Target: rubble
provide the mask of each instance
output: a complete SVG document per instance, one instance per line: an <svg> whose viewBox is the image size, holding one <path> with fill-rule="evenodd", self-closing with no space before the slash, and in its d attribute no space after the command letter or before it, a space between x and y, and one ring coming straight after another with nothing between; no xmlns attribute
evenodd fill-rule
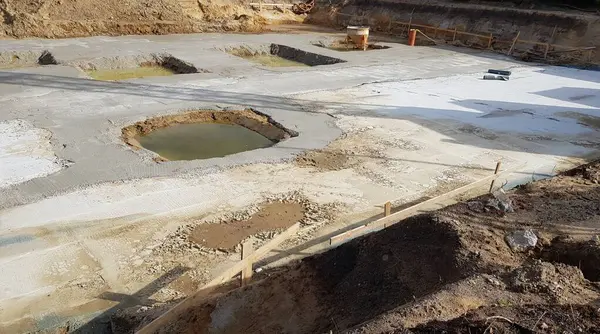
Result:
<svg viewBox="0 0 600 334"><path fill-rule="evenodd" d="M533 248L537 245L538 238L532 230L528 229L526 230L522 230L514 231L506 235L505 239L507 243L513 251L518 252L523 252Z"/></svg>

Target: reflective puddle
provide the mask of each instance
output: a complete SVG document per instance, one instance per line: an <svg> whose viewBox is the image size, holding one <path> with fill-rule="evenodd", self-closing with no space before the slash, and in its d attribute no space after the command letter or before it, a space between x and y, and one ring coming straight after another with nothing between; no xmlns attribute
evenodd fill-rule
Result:
<svg viewBox="0 0 600 334"><path fill-rule="evenodd" d="M161 66L158 65L154 66L145 66L133 68L112 69L90 70L86 71L87 75L96 80L109 81L115 81L148 77L167 76L175 75L176 73L170 69Z"/></svg>
<svg viewBox="0 0 600 334"><path fill-rule="evenodd" d="M155 130L146 135L134 137L142 147L152 151L169 160L186 160L205 159L219 157L260 148L270 147L276 143L258 133L238 125L211 123L196 123L194 124L178 124Z"/></svg>
<svg viewBox="0 0 600 334"><path fill-rule="evenodd" d="M286 59L275 55L267 54L259 54L257 55L247 56L243 58L245 58L261 65L271 67L295 67L293 66L302 67L308 67L310 66L300 62Z"/></svg>

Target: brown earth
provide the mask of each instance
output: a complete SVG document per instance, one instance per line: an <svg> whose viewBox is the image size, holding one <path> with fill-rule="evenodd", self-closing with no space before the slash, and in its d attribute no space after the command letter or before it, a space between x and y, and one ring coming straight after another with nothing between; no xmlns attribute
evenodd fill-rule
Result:
<svg viewBox="0 0 600 334"><path fill-rule="evenodd" d="M34 37L55 38L78 37L100 35L163 34L224 31L259 32L264 30L265 25L269 23L267 19L251 9L245 2L213 0L206 1L188 0L133 0L129 1L111 0L103 1L101 7L96 0L0 0L0 32L0 36L19 38ZM295 20L294 14L288 13L270 13L269 17L274 20Z"/></svg>
<svg viewBox="0 0 600 334"><path fill-rule="evenodd" d="M234 124L242 126L258 133L273 141L278 142L297 135L294 131L285 128L266 115L262 114L250 109L245 110L229 111L212 111L208 110L190 111L173 115L160 116L137 122L122 129L122 137L125 143L137 149L141 148L141 144L134 138L139 135L145 135L155 130L178 124L203 123L211 123Z"/></svg>
<svg viewBox="0 0 600 334"><path fill-rule="evenodd" d="M500 2L477 4L454 1L392 0L378 0L374 1L358 0L347 1L343 0L331 1L320 0L307 19L307 23L337 27L344 27L348 25L365 25L370 27L372 32L386 33L395 36L407 36L407 24L422 25L433 27L414 26L440 43L449 43L454 45L488 49L489 35L493 35L490 49L504 53L509 50L515 37L519 32L519 39L562 46L549 48L548 59L544 59L545 45L534 45L530 43L519 43L515 45L514 53L526 60L547 62L561 64L573 63L579 65L600 62L600 53L594 50L570 52L569 49L580 47L595 47L600 41L600 16L588 13L562 9L546 10L536 10L506 7ZM484 35L481 37L439 31L432 27L450 30L462 31ZM417 45L429 45L429 41L419 34ZM404 25L393 22L404 22Z"/></svg>
<svg viewBox="0 0 600 334"><path fill-rule="evenodd" d="M305 210L301 203L287 203L275 202L266 205L246 220L215 224L201 224L192 230L189 237L190 241L205 247L221 249L231 249L248 237L264 231L270 231L287 228L298 222L304 218Z"/></svg>
<svg viewBox="0 0 600 334"><path fill-rule="evenodd" d="M313 333L317 332L378 333L428 333L432 332L463 333L548 333L575 332L600 333L599 311L600 303L600 241L596 235L600 232L600 161L568 171L554 178L524 185L507 193L515 212L505 212L498 209L491 195L475 198L432 213L409 218L378 232L355 239L322 254L312 256L290 265L257 275L253 284L216 297L188 310L160 332L203 333L243 332L248 333ZM539 239L536 247L524 252L512 251L504 240L508 232L525 228L534 229Z"/></svg>

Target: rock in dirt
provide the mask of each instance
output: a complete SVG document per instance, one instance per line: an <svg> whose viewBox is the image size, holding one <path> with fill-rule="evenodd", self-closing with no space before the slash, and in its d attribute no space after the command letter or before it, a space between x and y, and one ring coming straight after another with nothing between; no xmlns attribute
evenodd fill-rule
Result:
<svg viewBox="0 0 600 334"><path fill-rule="evenodd" d="M523 252L535 247L538 241L538 238L534 232L530 229L525 229L527 230L522 230L514 231L506 235L505 239L507 243L513 251L518 252Z"/></svg>
<svg viewBox="0 0 600 334"><path fill-rule="evenodd" d="M499 189L499 190L493 192L492 194L497 201L498 201L498 205L499 209L503 211L503 212L510 213L514 212L514 208L513 208L511 199L509 197L504 191L503 189Z"/></svg>

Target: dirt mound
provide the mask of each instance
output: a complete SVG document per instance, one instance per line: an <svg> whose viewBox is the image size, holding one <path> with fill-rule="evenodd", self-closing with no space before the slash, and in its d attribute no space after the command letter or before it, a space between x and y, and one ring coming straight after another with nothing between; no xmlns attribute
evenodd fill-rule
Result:
<svg viewBox="0 0 600 334"><path fill-rule="evenodd" d="M352 333L429 333L433 332L464 333L490 333L577 332L598 333L597 311L600 294L599 278L600 268L599 250L600 213L594 209L600 186L592 181L600 167L600 161L573 170L551 179L535 182L505 193L513 204L514 212L484 209L493 196L485 195L442 209L433 214L414 216L377 232L352 240L324 253L305 258L299 262L255 275L254 283L197 305L180 313L163 332L206 333L246 332L257 333L321 333L330 331ZM526 249L514 251L506 244L505 236L522 229L530 229L537 235L535 244ZM555 237L571 233L573 237Z"/></svg>
<svg viewBox="0 0 600 334"><path fill-rule="evenodd" d="M4 36L20 38L31 37L58 38L100 35L151 34L164 34L212 31L234 31L261 32L268 21L241 1L208 1L180 0L137 0L127 1L111 0L103 1L102 6L93 0L0 0L0 11L4 18L0 25L0 37ZM292 14L281 14L282 18Z"/></svg>
<svg viewBox="0 0 600 334"><path fill-rule="evenodd" d="M323 254L305 259L283 272L274 274L267 279L243 289L239 289L187 312L184 319L174 320L172 328L165 328L164 332L198 333L199 327L206 331L225 332L267 333L282 332L294 333L323 332L348 328L441 287L445 284L458 280L473 271L475 261L462 249L460 237L452 222L435 217L425 215L411 218L403 223L389 228L383 233L377 233L361 239L352 241Z"/></svg>
<svg viewBox="0 0 600 334"><path fill-rule="evenodd" d="M597 320L600 314L597 308L589 305L550 305L546 306L536 305L524 305L511 307L486 307L471 312L466 315L446 322L436 321L408 330L404 329L393 332L397 334L424 333L445 333L449 334L468 333L476 334L493 333L517 333L521 334L530 333L565 333L570 332L593 333L600 333L600 326Z"/></svg>

